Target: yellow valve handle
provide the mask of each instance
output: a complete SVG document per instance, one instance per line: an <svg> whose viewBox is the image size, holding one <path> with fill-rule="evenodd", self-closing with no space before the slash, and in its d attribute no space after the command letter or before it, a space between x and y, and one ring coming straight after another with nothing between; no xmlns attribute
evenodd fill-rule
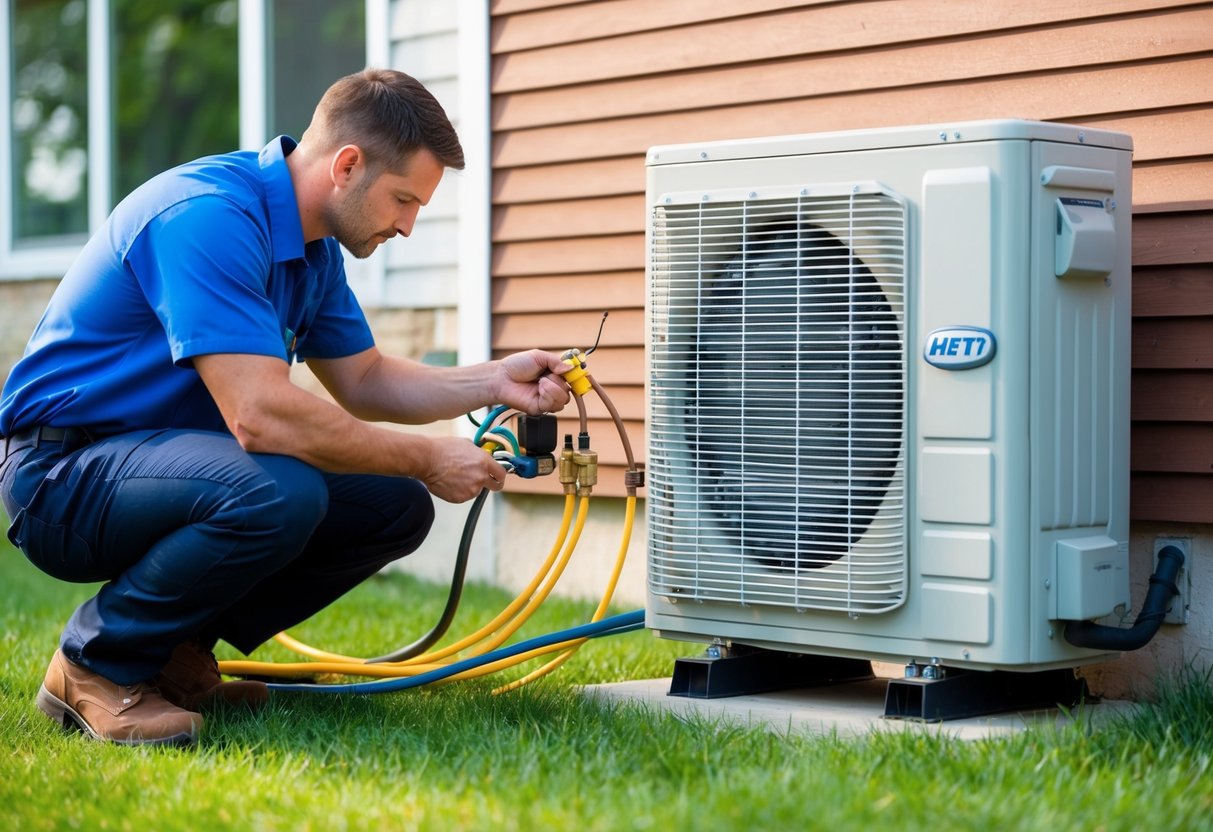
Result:
<svg viewBox="0 0 1213 832"><path fill-rule="evenodd" d="M569 385L575 395L583 397L591 391L592 385L587 375L586 363L580 350L573 348L562 354L561 358L574 366L561 375Z"/></svg>

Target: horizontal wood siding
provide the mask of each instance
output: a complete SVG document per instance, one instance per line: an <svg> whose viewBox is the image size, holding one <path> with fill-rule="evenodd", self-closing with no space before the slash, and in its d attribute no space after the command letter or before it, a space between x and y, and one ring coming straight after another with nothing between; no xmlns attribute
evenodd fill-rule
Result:
<svg viewBox="0 0 1213 832"><path fill-rule="evenodd" d="M644 154L656 144L990 118L1024 117L1123 131L1134 137L1133 518L1213 522L1213 473L1213 134L1213 4L1183 0L1107 0L1067 5L1045 0L867 0L600 0L493 0L492 13L493 347L498 354L533 346L588 348L604 312L609 312L601 347L590 359L590 370L607 388L625 420L637 454L643 458ZM595 445L604 464L598 492L618 494L622 449L601 405L589 403Z"/></svg>
<svg viewBox="0 0 1213 832"><path fill-rule="evenodd" d="M1134 261L1132 358L1133 364L1131 469L1131 512L1132 518L1184 522L1213 522L1213 210L1135 215L1133 250Z"/></svg>

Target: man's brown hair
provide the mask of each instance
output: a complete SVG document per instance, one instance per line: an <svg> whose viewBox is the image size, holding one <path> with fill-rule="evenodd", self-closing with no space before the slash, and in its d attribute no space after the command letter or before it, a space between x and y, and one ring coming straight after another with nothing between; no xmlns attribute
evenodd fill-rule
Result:
<svg viewBox="0 0 1213 832"><path fill-rule="evenodd" d="M464 155L456 132L442 107L429 91L413 77L395 70L369 68L339 79L328 89L317 106L304 138L329 151L350 143L359 146L366 155L369 170L376 175L384 170L398 172L404 169L410 156L420 148L428 149L444 167L460 170L464 167Z"/></svg>

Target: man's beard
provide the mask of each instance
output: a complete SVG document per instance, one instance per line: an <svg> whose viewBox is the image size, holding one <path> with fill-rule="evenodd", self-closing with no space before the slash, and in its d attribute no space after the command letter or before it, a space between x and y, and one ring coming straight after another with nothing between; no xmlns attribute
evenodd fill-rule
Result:
<svg viewBox="0 0 1213 832"><path fill-rule="evenodd" d="M394 236L395 230L379 231L372 230L371 225L364 217L363 210L371 183L370 179L365 179L340 201L327 207L325 219L333 237L356 258L365 259L373 253L380 242L377 238Z"/></svg>

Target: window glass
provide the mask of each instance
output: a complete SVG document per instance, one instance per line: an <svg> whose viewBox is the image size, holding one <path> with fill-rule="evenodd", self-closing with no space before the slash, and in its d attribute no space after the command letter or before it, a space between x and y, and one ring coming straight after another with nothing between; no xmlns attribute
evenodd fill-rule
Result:
<svg viewBox="0 0 1213 832"><path fill-rule="evenodd" d="M0 222L9 222L15 245L76 245L89 232L89 120L101 119L111 143L105 170L92 172L94 184L104 183L110 205L159 172L196 157L233 150L240 145L238 16L243 0L112 0L98 5L85 0L0 0L7 8L10 42L6 55L10 80L9 192L7 211L0 210ZM320 94L337 78L365 66L365 0L264 0L266 16L267 122L271 134L302 135ZM89 78L89 9L107 9L108 77ZM89 113L89 83L108 101L107 112Z"/></svg>
<svg viewBox="0 0 1213 832"><path fill-rule="evenodd" d="M271 135L286 134L298 138L309 123L314 107L325 90L338 78L365 68L365 0L270 0L267 9L269 20L269 126Z"/></svg>
<svg viewBox="0 0 1213 832"><path fill-rule="evenodd" d="M85 0L14 0L10 8L12 49L10 54L12 155L12 230L14 242L42 239L88 232L87 150L87 10Z"/></svg>
<svg viewBox="0 0 1213 832"><path fill-rule="evenodd" d="M113 127L112 196L115 203L147 179L164 170L197 157L234 150L239 144L239 71L237 31L238 0L111 0L111 45L113 88Z"/></svg>

